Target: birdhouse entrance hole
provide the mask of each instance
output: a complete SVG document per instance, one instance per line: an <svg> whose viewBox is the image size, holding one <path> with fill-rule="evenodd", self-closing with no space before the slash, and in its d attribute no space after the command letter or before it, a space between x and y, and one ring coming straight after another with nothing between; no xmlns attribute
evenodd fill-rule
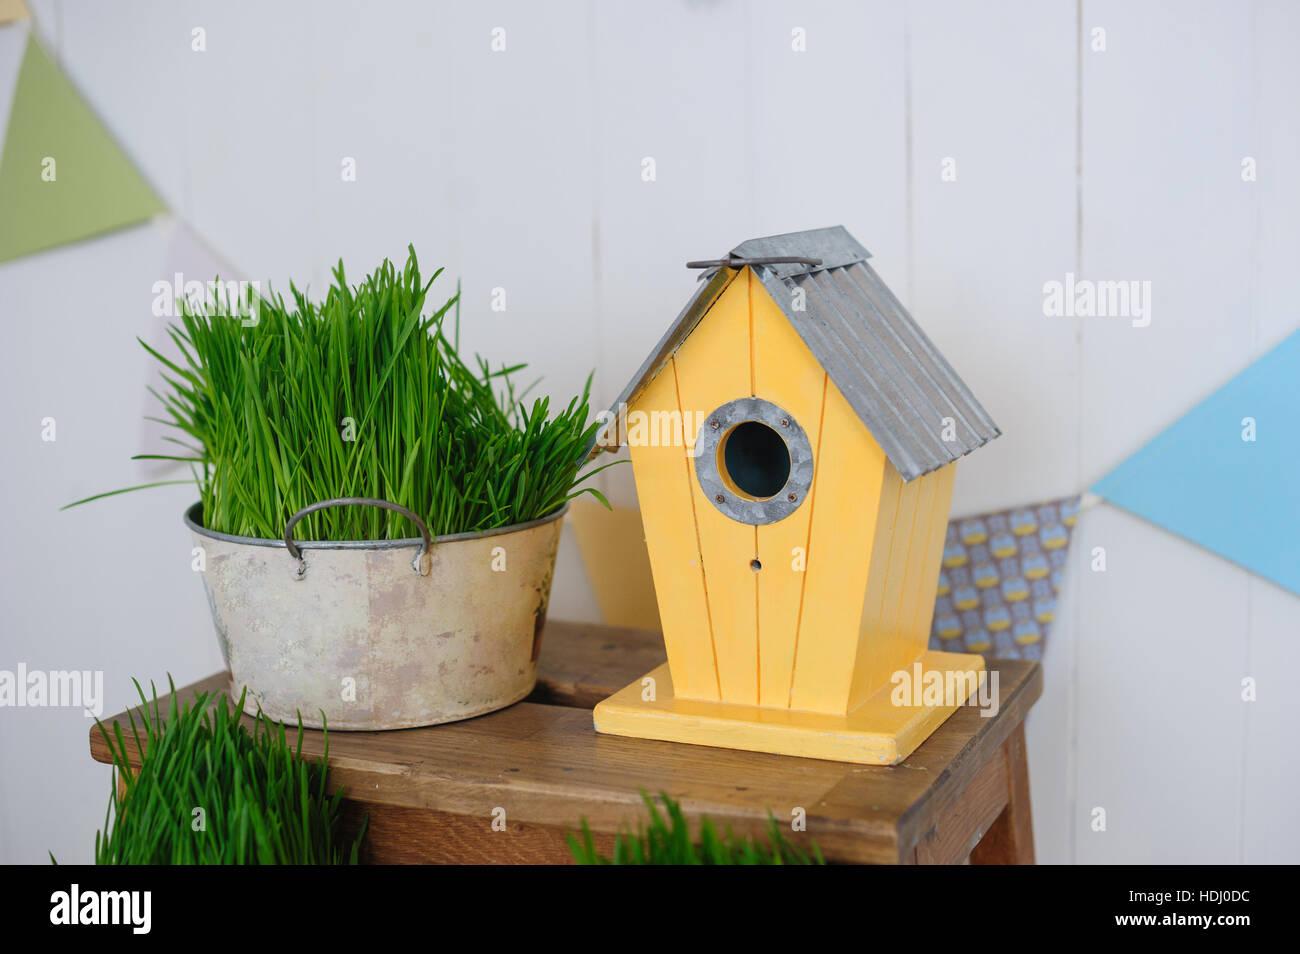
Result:
<svg viewBox="0 0 1300 954"><path fill-rule="evenodd" d="M772 402L756 397L748 397L727 402L710 413L702 424L694 447L695 472L706 499L719 511L734 520L755 526L781 521L799 508L812 490L813 457L809 439L797 420L788 412Z"/></svg>
<svg viewBox="0 0 1300 954"><path fill-rule="evenodd" d="M762 422L750 420L736 425L726 434L721 442L719 468L726 482L737 492L752 500L769 499L781 491L790 476L790 455L786 443L776 431Z"/></svg>

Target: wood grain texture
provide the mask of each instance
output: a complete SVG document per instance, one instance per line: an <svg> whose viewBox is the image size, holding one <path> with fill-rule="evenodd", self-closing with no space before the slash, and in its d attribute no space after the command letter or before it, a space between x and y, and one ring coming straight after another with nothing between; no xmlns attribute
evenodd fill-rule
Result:
<svg viewBox="0 0 1300 954"><path fill-rule="evenodd" d="M1006 804L984 836L974 846L971 852L971 862L978 864L1034 864L1035 858L1029 790L1029 779L1024 728L1023 724L1016 727L1003 745L1003 761L1005 766Z"/></svg>
<svg viewBox="0 0 1300 954"><path fill-rule="evenodd" d="M469 816L440 811L366 803L347 799L345 803L344 834L349 840L355 836L364 817L367 825L360 861L367 864L574 864L564 828L516 822L506 816L504 830L493 830L491 817ZM597 832L594 837L598 850L607 855L612 851L613 835Z"/></svg>
<svg viewBox="0 0 1300 954"><path fill-rule="evenodd" d="M919 837L915 848L917 864L959 864L969 857L976 863L995 863L983 858L976 860L971 854L1007 811L1008 794L1007 783L1007 768L1004 753L999 753L984 764L954 803Z"/></svg>
<svg viewBox="0 0 1300 954"><path fill-rule="evenodd" d="M538 684L528 701L590 709L616 689L665 662L666 655L662 636L658 631L551 620L547 625L539 667Z"/></svg>
<svg viewBox="0 0 1300 954"><path fill-rule="evenodd" d="M644 536L655 582L654 593L671 593L673 598L659 600L659 614L663 629L663 639L676 678L682 681L683 692L694 698L717 700L719 692L719 677L711 623L710 595L706 591L700 540L695 517L695 484L685 444L695 445L695 417L692 412L689 427L682 414L678 392L676 362L671 360L635 400L628 416L645 415L650 422L649 432L640 440L633 440L629 431L630 452L639 490ZM672 422L676 421L678 443L673 444ZM668 421L668 434L656 423Z"/></svg>
<svg viewBox="0 0 1300 954"><path fill-rule="evenodd" d="M800 628L789 707L817 712L844 713L849 709L854 660L860 644L859 625L870 578L877 578L881 569L872 548L879 519L884 519L883 495L888 492L887 477L891 465L834 383L828 381L812 492L813 500Z"/></svg>
<svg viewBox="0 0 1300 954"><path fill-rule="evenodd" d="M759 705L789 708L795 653L800 630L811 516L816 502L811 491L794 512L777 522L755 526L756 554L762 569L753 574L757 592L759 627ZM748 268L743 271L750 290L755 396L777 405L804 429L814 457L817 461L828 376L780 308Z"/></svg>
<svg viewBox="0 0 1300 954"><path fill-rule="evenodd" d="M899 767L873 767L596 735L588 708L525 702L483 717L442 726L382 733L337 732L330 735L330 780L384 823L377 844L387 845L390 824L394 843L405 838L421 861L438 857L439 827L421 828L418 815L381 816L391 807L464 816L466 834L489 825L494 808L504 808L509 824L545 843L535 826L572 831L584 815L598 834L633 828L645 817L640 792L665 792L677 800L695 824L702 813L740 833L760 834L770 810L783 823L800 807L807 813L807 833L795 836L803 845L814 839L830 861L892 863L915 860L917 843L958 800L1019 725L1042 690L1038 664L1018 661L989 661L999 678L999 715L987 719L970 706L959 709ZM577 699L584 693L608 694L647 671L646 658L660 638L657 633L553 622L543 643L541 685L553 699ZM225 689L227 676L219 674L178 692L190 699L194 689ZM321 755L322 734L308 730L302 745L307 756ZM90 752L98 761L110 760L101 735L92 728ZM507 845L505 834L489 831L487 845ZM588 655L592 645L621 647L599 650L595 662ZM410 854L405 848L382 859L400 860ZM543 850L520 846L521 853Z"/></svg>
<svg viewBox="0 0 1300 954"><path fill-rule="evenodd" d="M721 701L755 705L759 691L759 664L757 586L750 562L757 558L754 528L722 514L701 488L695 468L696 458L688 457L694 514L707 591L709 618L718 668ZM678 351L674 361L680 406L695 415L708 415L725 403L751 395L753 366L748 283L742 275L734 279ZM673 519L677 514L654 511L642 503L647 520ZM675 599L675 591L659 588L662 608Z"/></svg>

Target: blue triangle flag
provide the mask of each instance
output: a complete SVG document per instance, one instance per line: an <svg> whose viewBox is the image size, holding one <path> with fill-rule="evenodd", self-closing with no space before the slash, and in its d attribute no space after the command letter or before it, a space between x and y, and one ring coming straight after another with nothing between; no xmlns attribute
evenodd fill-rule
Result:
<svg viewBox="0 0 1300 954"><path fill-rule="evenodd" d="M1289 337L1184 416L1091 488L1094 494L1218 554L1300 595L1300 330Z"/></svg>

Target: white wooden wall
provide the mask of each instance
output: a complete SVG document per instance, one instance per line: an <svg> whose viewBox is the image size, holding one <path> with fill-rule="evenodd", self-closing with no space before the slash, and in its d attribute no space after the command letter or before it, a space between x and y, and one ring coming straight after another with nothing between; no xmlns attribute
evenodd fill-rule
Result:
<svg viewBox="0 0 1300 954"><path fill-rule="evenodd" d="M569 395L594 367L599 400L614 396L692 291L685 259L716 256L749 236L842 223L875 253L875 264L990 409L1005 436L961 466L955 513L1019 504L1081 490L1300 324L1289 281L1300 256L1300 5L1279 0L1135 3L1058 0L773 3L761 0L424 4L415 0L371 4L32 0L37 33L172 208L247 277L323 285L339 256L353 277L414 241L427 269L442 264L464 283L462 343L497 360L529 359L551 394ZM1298 699L1288 684L1300 665L1300 599L1113 508L1100 505L1080 518L1067 593L1046 653L1046 690L1028 724L1037 849L1042 862L1300 861ZM137 480L140 394L150 366L131 338L154 329L147 305L167 244L160 226L147 226L0 266L0 432L6 465L0 472L0 667L106 669L110 713L130 701L129 676L186 682L216 670L219 660L178 515L193 493L181 487L57 514L68 499ZM87 758L85 718L60 710L3 710L0 724L0 860L86 860L106 802L108 775ZM1152 325L1042 316L1042 284L1065 276L1153 281ZM553 612L595 618L572 542L565 542ZM0 29L0 95L6 107L22 44ZM628 469L603 481L618 503L635 500ZM39 442L39 420L58 417L58 443ZM1108 570L1094 574L1082 556L1104 546ZM1259 702L1240 702L1240 680L1258 679ZM1258 182L1240 180L1243 156L1257 158ZM189 50L193 27L207 30L207 53ZM342 157L356 158L358 181L341 182ZM492 28L506 28L506 52L490 51ZM495 287L507 289L507 311L488 308ZM956 160L956 181L940 178L944 158ZM805 30L807 51L792 51L793 29ZM1106 810L1107 831L1091 829L1096 807ZM656 181L642 181L644 158L654 157Z"/></svg>

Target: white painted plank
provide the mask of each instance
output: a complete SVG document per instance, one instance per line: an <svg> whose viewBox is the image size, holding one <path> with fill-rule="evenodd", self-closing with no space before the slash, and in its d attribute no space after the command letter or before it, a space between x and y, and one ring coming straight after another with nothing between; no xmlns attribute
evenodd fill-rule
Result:
<svg viewBox="0 0 1300 954"><path fill-rule="evenodd" d="M1227 676L1240 680L1249 677L1255 681L1256 701L1237 700L1247 741L1240 773L1225 768L1225 772L1242 784L1244 802L1241 818L1241 861L1250 864L1300 864L1300 819L1297 815L1295 793L1300 787L1300 748L1296 740L1296 729L1300 722L1300 712L1293 677L1300 669L1300 597L1258 578L1250 578L1248 591L1250 596L1250 636L1246 662L1240 674L1228 669Z"/></svg>
<svg viewBox="0 0 1300 954"><path fill-rule="evenodd" d="M737 1L677 6L669 13L656 0L638 0L634 3L593 4L594 151L598 217L597 302L600 341L598 387L602 402L613 400L694 292L697 274L684 269L686 260L717 257L756 232L746 132L746 56L744 7ZM615 504L630 505L634 499L630 467L615 467L607 484ZM645 159L654 161L654 181L642 179Z"/></svg>
<svg viewBox="0 0 1300 954"><path fill-rule="evenodd" d="M1086 591L1084 576L1090 572L1088 540L1095 525L1091 509L1081 512L1073 533L1065 581L1058 596L1055 614L1040 663L1043 669L1043 692L1025 722L1036 860L1040 864L1066 864L1074 861L1076 717L1081 690L1075 678L1077 647L1086 638L1079 626L1079 602Z"/></svg>
<svg viewBox="0 0 1300 954"><path fill-rule="evenodd" d="M1072 3L1021 2L994 6L924 1L908 6L914 211L914 261L910 309L1000 426L1004 435L959 463L952 512L962 514L1020 505L1078 490L1077 430L1079 410L1076 331L1072 322L1043 315L1042 284L1072 269L1076 250L1075 20ZM1069 742L1073 709L1071 652L1074 636L1068 590L1061 603L1044 662L1045 690L1026 725L1037 856L1043 862L1065 862L1070 856L1068 815L1072 792L1073 750Z"/></svg>
<svg viewBox="0 0 1300 954"><path fill-rule="evenodd" d="M1194 3L1136 4L1091 1L1084 6L1084 30L1105 29L1107 50L1084 55L1083 216L1085 235L1082 276L1094 280L1138 280L1151 282L1151 325L1134 328L1132 320L1099 317L1083 320L1085 404L1083 454L1086 480L1098 479L1250 362L1253 191L1239 179L1240 159L1254 141L1251 24L1241 7L1206 1Z"/></svg>
<svg viewBox="0 0 1300 954"><path fill-rule="evenodd" d="M1129 317L1083 319L1083 474L1089 482L1101 476L1250 362L1252 335L1250 290L1253 193L1239 179L1239 158L1252 138L1251 23L1241 8L1216 3L1140 4L1089 2L1082 9L1087 44L1083 60L1083 279L1150 281L1150 325L1138 328ZM1131 517L1108 510L1091 543L1107 547L1110 569L1080 592L1077 859L1081 861L1233 861L1239 854L1241 714L1234 687L1244 660L1247 619L1246 574L1217 557ZM1094 805L1110 806L1110 832L1092 833L1086 813ZM1105 51L1091 49L1096 29L1105 29Z"/></svg>
<svg viewBox="0 0 1300 954"><path fill-rule="evenodd" d="M1300 33L1300 6L1278 0L1262 0L1254 5L1257 182L1242 187L1254 191L1257 214L1254 357L1262 354L1300 326L1295 303L1295 264L1300 258L1300 183L1293 172L1300 167L1300 60L1295 53L1295 42ZM1287 676L1300 670L1300 597L1259 579L1249 581L1251 623L1245 673L1258 681L1258 701L1245 704L1245 745L1243 778L1242 861L1254 864L1300 862L1300 819L1295 812L1295 793L1300 787L1300 748L1295 739L1295 727L1300 724L1300 697L1293 691Z"/></svg>
<svg viewBox="0 0 1300 954"><path fill-rule="evenodd" d="M954 494L954 513L980 512L1073 493L1079 488L1075 440L1078 405L1075 329L1070 321L1043 315L1042 286L1073 268L1076 245L1074 170L1076 97L1074 6L1065 2L1020 2L990 6L941 0L909 6L911 61L915 245L912 313L1002 428L1004 435L960 464Z"/></svg>
<svg viewBox="0 0 1300 954"><path fill-rule="evenodd" d="M1242 713L1239 692L1247 617L1247 573L1214 555L1109 505L1096 508L1078 545L1082 554L1097 546L1106 548L1106 572L1079 574L1078 681L1079 686L1076 860L1085 863L1230 863L1238 860L1242 745ZM1091 830L1092 811L1099 807L1106 811L1106 832Z"/></svg>
<svg viewBox="0 0 1300 954"><path fill-rule="evenodd" d="M763 0L752 5L748 32L748 79L746 84L756 236L843 224L873 255L873 265L901 297L907 277L907 154L905 138L904 6L889 1L847 4L836 2L795 3L790 0Z"/></svg>
<svg viewBox="0 0 1300 954"><path fill-rule="evenodd" d="M386 4L383 17L367 6L313 5L309 18L312 69L311 120L314 136L309 178L318 229L300 239L310 244L314 266L308 277L320 294L332 281L333 268L342 259L349 282L355 284L389 258L400 266L406 259L408 245L414 245L424 275L448 267L430 291L430 305L440 304L455 293L458 270L455 266L456 224L451 217L453 99L450 86L455 38L448 13L416 0Z"/></svg>
<svg viewBox="0 0 1300 954"><path fill-rule="evenodd" d="M1300 167L1300 58L1296 54L1296 42L1300 35L1300 5L1284 0L1259 0L1255 4L1254 38L1255 48L1255 152L1249 153L1257 159L1257 181L1240 187L1253 193L1257 218L1257 249L1255 311L1255 356L1259 356L1300 327L1300 314L1295 305L1296 262L1300 260L1300 177L1295 174Z"/></svg>
<svg viewBox="0 0 1300 954"><path fill-rule="evenodd" d="M268 5L250 0L201 0L193 8L194 25L206 29L207 52L187 58L183 72L168 79L185 87L189 102L173 131L179 148L188 151L190 192L188 221L206 241L251 280L271 281L273 288L287 295L291 279L300 287L310 284L319 232L312 190L317 154L313 104L317 74L340 67L320 62L312 48L310 3L300 0Z"/></svg>
<svg viewBox="0 0 1300 954"><path fill-rule="evenodd" d="M595 186L592 132L591 27L589 5L575 2L544 4L509 2L457 6L446 11L448 77L432 92L447 121L444 148L448 157L440 188L446 210L434 223L452 238L454 271L463 279L461 350L486 356L494 366L527 362L528 368L515 377L519 386L539 382L529 398L549 396L553 412L579 393L599 362L593 250ZM554 618L595 619L599 614L575 543L566 532L558 555L550 611Z"/></svg>
<svg viewBox="0 0 1300 954"><path fill-rule="evenodd" d="M184 508L198 497L193 486L160 488L111 498L61 513L59 507L85 496L146 481L148 465L128 459L140 450L138 416L145 382L155 369L135 337L150 338L150 301L165 249L162 231L152 224L36 254L0 267L0 295L6 318L4 347L0 349L0 438L6 449L6 466L0 469L0 497L12 503L0 513L0 605L5 606L3 628L4 668L103 670L106 715L120 710L134 698L130 677L165 682L169 671L182 685L217 671L222 664L200 581L190 567L192 542L180 519ZM104 770L90 761L86 743L91 721L68 709L8 710L0 721L0 745L6 765L27 766L24 772L0 772L8 862L47 863L49 849L63 862L87 862L109 793ZM42 441L42 420L54 418L56 441Z"/></svg>
<svg viewBox="0 0 1300 954"><path fill-rule="evenodd" d="M528 362L529 368L518 377L521 385L542 377L537 393L566 404L596 367L598 351L593 284L592 211L594 203L590 70L590 27L588 6L573 2L543 5L515 2L460 6L450 13L450 74L445 101L450 115L449 227L454 233L463 288L461 348L491 357L494 364Z"/></svg>

